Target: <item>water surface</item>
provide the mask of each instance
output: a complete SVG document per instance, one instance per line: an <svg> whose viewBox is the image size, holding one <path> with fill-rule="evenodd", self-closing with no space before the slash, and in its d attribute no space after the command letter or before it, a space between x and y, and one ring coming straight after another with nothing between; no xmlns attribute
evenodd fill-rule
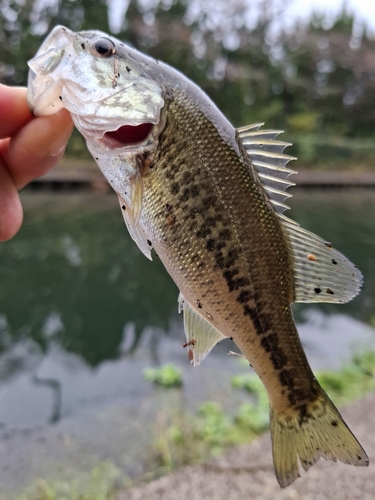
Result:
<svg viewBox="0 0 375 500"><path fill-rule="evenodd" d="M220 343L199 369L192 369L182 346L184 340L181 317L177 313L177 289L154 253L152 262L147 260L128 236L115 196L84 193L32 193L25 191L22 196L25 209L25 223L16 238L0 245L0 462L7 466L0 474L0 484L11 489L27 483L32 477L55 470L88 469L99 459L109 457L129 475L139 475L143 448L139 445L151 431L151 423L158 411L172 404L193 412L199 402L209 399L218 401L231 412L243 401L244 395L230 387L230 375L248 370L227 352L235 346L229 341ZM359 266L366 279L360 296L347 305L293 305L301 337L310 361L315 368L337 368L360 346L374 346L374 330L370 325L375 315L375 192L371 190L295 190L290 215L304 227L317 233L332 243ZM168 402L162 391L156 391L142 377L143 368L172 361L183 370L184 385L176 399ZM19 466L26 447L36 460ZM66 435L73 444L67 454Z"/></svg>

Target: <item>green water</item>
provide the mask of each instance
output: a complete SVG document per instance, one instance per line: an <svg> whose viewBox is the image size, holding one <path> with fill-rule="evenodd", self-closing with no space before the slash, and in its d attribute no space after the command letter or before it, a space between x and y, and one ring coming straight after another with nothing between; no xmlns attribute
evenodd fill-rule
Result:
<svg viewBox="0 0 375 500"><path fill-rule="evenodd" d="M124 476L139 477L144 473L157 423L177 409L194 412L198 404L208 400L219 402L228 413L235 411L244 400L243 392L232 389L230 381L232 375L249 371L236 357L226 354L235 347L228 341L220 342L199 369L192 369L183 346L182 318L177 313L177 289L156 256L153 262L147 260L128 236L115 196L84 193L24 193L25 223L14 240L0 244L0 497L7 500L37 477L53 477L69 481L79 479L101 463L115 464ZM293 305L294 311L303 345L313 368L338 368L358 346L375 347L375 265L375 190L294 190L290 215L304 227L317 233L332 243L358 265L365 277L362 293L348 305ZM182 372L183 386L177 391L156 390L143 377L143 368L173 361Z"/></svg>
<svg viewBox="0 0 375 500"><path fill-rule="evenodd" d="M303 227L319 235L331 243L358 266L364 277L364 283L360 295L346 305L337 305L319 304L320 310L327 313L344 313L367 323L371 322L375 323L375 191L371 189L345 189L341 190L319 189L306 190L296 189L291 204L292 210L286 214L298 222ZM296 306L295 311L301 310L301 306Z"/></svg>
<svg viewBox="0 0 375 500"><path fill-rule="evenodd" d="M19 234L11 241L0 244L0 363L0 383L5 384L28 366L26 356L7 356L11 349L30 340L39 353L37 365L49 349L52 342L65 352L76 355L88 366L97 367L102 363L136 351L145 331L150 328L159 333L142 343L149 343L163 335L175 338L180 344L183 340L181 332L181 319L177 314L177 289L154 253L152 263L143 256L127 233L115 196L111 195L24 192L25 222ZM375 315L375 192L371 190L309 190L295 190L290 215L304 227L312 230L331 242L359 266L365 277L364 287L359 297L347 305L319 305L319 310L327 314L345 314L370 325ZM294 309L297 321L302 324L307 306L295 305ZM157 348L153 352L157 359Z"/></svg>
<svg viewBox="0 0 375 500"><path fill-rule="evenodd" d="M143 256L128 235L119 210L117 200L114 196L56 194L26 195L24 196L25 214L25 223L16 238L0 245L0 309L3 330L6 329L8 342L14 342L26 336L34 340L44 348L52 335L66 350L78 354L94 367L101 362L118 356L118 349L122 339L124 325L129 322L134 323L137 334L129 349L135 349L140 334L145 327L151 325L167 330L172 317L176 315L176 298L178 291L156 256L153 263Z"/></svg>

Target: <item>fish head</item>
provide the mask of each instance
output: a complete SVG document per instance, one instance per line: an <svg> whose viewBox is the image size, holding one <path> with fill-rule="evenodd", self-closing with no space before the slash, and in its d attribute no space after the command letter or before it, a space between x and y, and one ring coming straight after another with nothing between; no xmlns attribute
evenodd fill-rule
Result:
<svg viewBox="0 0 375 500"><path fill-rule="evenodd" d="M90 151L97 161L104 174L118 193L119 187L113 177L119 174L118 169L127 170L133 175L137 168L137 158L141 155L149 155L156 147L156 143L162 127L162 111L164 104L164 89L162 83L150 73L150 65L157 62L107 34L99 31L85 31L76 33L62 26L56 26L44 41L36 55L29 63L28 103L35 116L50 115L65 107L71 114L76 126L85 138ZM121 196L125 188L121 188Z"/></svg>
<svg viewBox="0 0 375 500"><path fill-rule="evenodd" d="M96 128L106 130L108 124L113 131L117 124L134 126L149 122L155 124L159 121L160 111L164 103L162 86L147 74L147 57L116 39L100 31L88 31L76 33L62 26L56 26L45 40L34 58L28 62L29 68L28 101L31 109L36 116L53 114L64 107L74 115L82 117L83 121L95 121ZM99 122L108 121L105 125ZM88 131L83 126L83 132Z"/></svg>

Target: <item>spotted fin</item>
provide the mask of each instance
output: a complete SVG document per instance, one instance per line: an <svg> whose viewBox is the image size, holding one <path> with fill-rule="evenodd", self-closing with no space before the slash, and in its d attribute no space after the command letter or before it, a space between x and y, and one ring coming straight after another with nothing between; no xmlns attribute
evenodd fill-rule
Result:
<svg viewBox="0 0 375 500"><path fill-rule="evenodd" d="M226 337L222 334L214 327L189 304L180 293L178 299L179 305L178 310L180 314L183 310L184 322L184 326L186 338L186 346L188 350L189 359L194 366L199 366L215 345Z"/></svg>
<svg viewBox="0 0 375 500"><path fill-rule="evenodd" d="M319 302L342 303L348 302L359 293L363 280L362 275L358 268L340 252L333 248L331 244L313 233L303 229L293 221L283 216L279 216L282 222L282 226L288 235L291 245L294 264L295 302Z"/></svg>
<svg viewBox="0 0 375 500"><path fill-rule="evenodd" d="M316 383L317 400L299 405L298 411L291 410L287 413L278 411L277 407L271 405L270 416L270 426L274 467L276 476L281 487L284 488L288 486L299 477L298 460L306 472L321 456L328 460L337 461L357 466L368 466L369 459L365 451L350 430L333 404L320 386Z"/></svg>
<svg viewBox="0 0 375 500"><path fill-rule="evenodd" d="M136 243L142 252L148 259L152 260L151 252L151 248L147 241L147 238L139 224L139 217L140 213L135 215L139 216L136 220L134 217L134 213L126 202L119 196L118 197L119 201L124 220L128 230L131 237Z"/></svg>
<svg viewBox="0 0 375 500"><path fill-rule="evenodd" d="M283 154L284 148L292 144L276 140L277 136L283 131L271 130L259 130L263 123L244 127L237 129L238 135L249 156L261 182L276 212L282 214L285 210L290 208L283 202L288 198L292 196L285 190L296 184L289 181L288 177L296 172L286 167L287 163L296 158Z"/></svg>

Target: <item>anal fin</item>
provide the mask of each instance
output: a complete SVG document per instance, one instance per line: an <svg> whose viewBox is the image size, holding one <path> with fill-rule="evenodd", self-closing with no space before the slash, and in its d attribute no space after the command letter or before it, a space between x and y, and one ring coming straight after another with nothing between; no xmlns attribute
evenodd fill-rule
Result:
<svg viewBox="0 0 375 500"><path fill-rule="evenodd" d="M199 366L201 362L209 353L215 345L226 337L214 327L211 323L198 313L180 293L178 298L179 306L179 313L183 310L184 322L184 327L186 338L186 342L185 346L188 348L189 358L193 366Z"/></svg>

